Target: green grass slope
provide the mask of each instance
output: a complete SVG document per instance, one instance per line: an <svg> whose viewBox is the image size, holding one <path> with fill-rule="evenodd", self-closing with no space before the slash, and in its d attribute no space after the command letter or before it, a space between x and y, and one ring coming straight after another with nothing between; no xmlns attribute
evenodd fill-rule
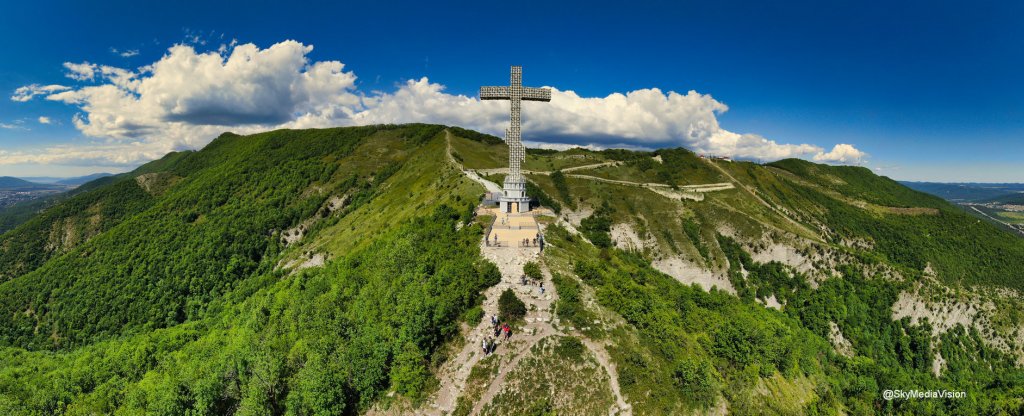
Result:
<svg viewBox="0 0 1024 416"><path fill-rule="evenodd" d="M623 165L571 172L634 182L652 182L678 185L725 182L735 182L737 189L704 193L704 201L672 200L648 190L569 176L558 178L542 175L528 176L546 195L555 196L564 206L594 209L608 203L610 224L628 224L641 236L648 236L658 244L646 254L653 259L667 255L684 255L712 265L721 265L722 252L713 241L716 233L725 228L748 240L758 240L768 233L782 239L794 236L900 268L906 275L919 275L929 264L945 282L952 284L983 285L1024 289L1024 241L1012 234L967 214L963 210L935 196L913 190L861 167L821 165L792 158L764 165L745 162L703 161L684 149L658 150L662 164L652 160L652 153L616 150L609 158L623 161Z"/></svg>

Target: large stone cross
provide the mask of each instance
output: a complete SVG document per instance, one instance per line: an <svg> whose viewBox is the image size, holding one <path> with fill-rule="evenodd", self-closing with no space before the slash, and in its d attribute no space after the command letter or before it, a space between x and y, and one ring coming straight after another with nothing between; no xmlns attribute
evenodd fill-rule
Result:
<svg viewBox="0 0 1024 416"><path fill-rule="evenodd" d="M525 180L522 176L521 165L525 157L525 153L521 140L521 104L523 100L548 102L551 98L551 90L544 88L522 87L522 66L511 66L511 86L486 86L480 88L480 100L509 100L511 105L510 114L510 126L506 131L506 139L509 149L509 172L504 181L503 196L500 201L500 207L503 212L529 212L529 200L525 191Z"/></svg>

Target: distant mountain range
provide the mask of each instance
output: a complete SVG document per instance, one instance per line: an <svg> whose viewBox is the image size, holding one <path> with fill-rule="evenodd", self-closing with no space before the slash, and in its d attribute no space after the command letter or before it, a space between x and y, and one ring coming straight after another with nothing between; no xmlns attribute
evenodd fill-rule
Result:
<svg viewBox="0 0 1024 416"><path fill-rule="evenodd" d="M992 203L1003 204L1024 205L1024 192L1012 193L1014 194L1004 195L999 197L993 198L983 202L990 202Z"/></svg>
<svg viewBox="0 0 1024 416"><path fill-rule="evenodd" d="M1020 194L1024 192L1024 184L1016 183L947 183L902 181L900 183L912 189L938 196L952 202L988 202L999 198L1016 195L1020 199L1024 199Z"/></svg>
<svg viewBox="0 0 1024 416"><path fill-rule="evenodd" d="M11 191L28 191L52 189L59 188L60 186L53 184L45 184L33 182L18 178L5 176L0 178L0 190Z"/></svg>
<svg viewBox="0 0 1024 416"><path fill-rule="evenodd" d="M10 177L0 177L0 187L8 188L11 187L30 186L34 183L27 181L18 178Z"/></svg>
<svg viewBox="0 0 1024 416"><path fill-rule="evenodd" d="M21 179L39 184L52 184L70 186L78 186L96 179L113 175L112 173L97 173L83 176L73 177L22 177Z"/></svg>

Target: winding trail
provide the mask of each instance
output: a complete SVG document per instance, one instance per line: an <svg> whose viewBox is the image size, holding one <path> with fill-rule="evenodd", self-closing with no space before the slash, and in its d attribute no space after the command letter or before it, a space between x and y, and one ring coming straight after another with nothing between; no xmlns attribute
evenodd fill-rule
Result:
<svg viewBox="0 0 1024 416"><path fill-rule="evenodd" d="M661 183L637 182L604 178L590 175L576 174L565 174L566 177L619 185L637 187L647 189L671 199L677 199L682 198L699 201L703 200L703 193L733 189L735 185L731 182L676 186ZM476 181L484 180L476 172L486 175L495 174L504 174L508 172L508 168L496 168L494 169L481 169L474 172L463 169L468 175L472 175ZM581 166L571 169L576 170L590 169L600 166L606 166L617 162L608 162L599 164ZM542 175L549 176L553 171L538 171L522 170L523 174L530 175ZM562 172L570 170L565 168Z"/></svg>
<svg viewBox="0 0 1024 416"><path fill-rule="evenodd" d="M472 180L481 184L489 192L502 192L501 186L483 178L473 171L466 169L463 164L455 159L452 153L451 138L452 136L450 131L446 129L445 131L446 137L446 156L449 162L462 172L465 175Z"/></svg>
<svg viewBox="0 0 1024 416"><path fill-rule="evenodd" d="M569 167L561 169L562 173L574 171L581 170L593 169L606 166L618 166L623 162L617 161L610 161L606 162L586 165L577 166L573 167Z"/></svg>
<svg viewBox="0 0 1024 416"><path fill-rule="evenodd" d="M824 242L821 236L803 224L793 219L785 213L759 196L752 188L739 181L726 170L711 160L706 160L706 162L718 170L736 184L743 190L773 212L779 215L787 221L806 233L806 236L813 236L813 240L820 243Z"/></svg>
<svg viewBox="0 0 1024 416"><path fill-rule="evenodd" d="M478 414L484 404L488 403L500 390L505 377L537 341L547 336L562 334L552 324L554 302L557 298L557 293L549 277L544 278L546 291L542 296L537 285L521 285L522 267L526 262L539 260L538 248L499 247L487 246L481 241L481 254L498 266L502 276L501 281L484 292L486 299L483 304L485 318L466 334L466 343L458 354L443 365L439 372L441 387L431 400L431 410L428 414L442 415L454 410L459 396L466 390L466 384L473 367L485 357L481 350L481 341L494 334L489 317L498 314L497 298L507 289L512 289L527 306L527 313L523 327L514 332L508 341L500 340L494 353L500 361L500 370L494 379L490 380L483 396L475 402L473 414Z"/></svg>
<svg viewBox="0 0 1024 416"><path fill-rule="evenodd" d="M580 336L580 338L584 344L594 355L598 362L609 376L610 382L610 387L615 398L615 407L609 410L609 415L622 415L620 416L632 415L632 406L627 403L622 395L620 386L618 379L617 367L613 364L609 355L604 345L599 344L588 338Z"/></svg>
<svg viewBox="0 0 1024 416"><path fill-rule="evenodd" d="M481 350L481 341L493 335L493 328L490 323L490 316L498 314L497 300L502 292L511 288L527 306L527 313L522 326L506 341L500 340L494 354L499 361L498 371L488 382L479 398L466 397L469 401L475 399L470 415L477 415L502 391L507 375L517 368L520 362L542 338L567 335L557 327L557 319L554 314L554 305L559 297L550 272L542 260L540 251L535 247L490 246L480 241L481 255L495 264L501 273L501 281L484 291L485 299L482 306L485 318L465 333L465 342L456 355L445 362L437 372L441 387L428 400L428 406L424 407L422 414L441 416L449 414L456 409L459 397L465 394L469 377L473 369L485 356ZM615 402L608 415L632 415L631 406L624 400L619 387L616 369L603 345L598 344L578 334L571 334L581 339L609 376L611 389L615 396ZM539 286L522 284L523 266L530 261L538 262L541 266L545 291L541 293ZM497 185L464 168L451 154L451 133L446 131L448 142L448 160L465 174L490 190Z"/></svg>
<svg viewBox="0 0 1024 416"><path fill-rule="evenodd" d="M498 340L498 345L494 353L501 362L498 373L493 380L489 380L487 388L481 398L475 401L472 414L477 414L500 390L506 376L538 340L547 336L561 334L552 324L554 302L558 297L549 274L545 274L544 283L545 293L541 294L538 286L520 284L524 264L530 261L539 261L540 253L537 247L488 246L481 238L480 247L482 256L495 264L501 273L501 281L484 291L485 300L482 306L486 317L465 334L466 342L456 356L449 359L439 370L440 388L428 401L429 405L424 412L429 415L445 415L455 410L459 397L465 392L467 381L474 366L485 357L480 346L483 340L493 335L493 329L490 323L490 316L498 314L497 298L507 289L512 289L527 306L527 313L523 327L514 332L511 339L507 341ZM497 185L481 178L473 172L466 169L451 156L451 133L446 131L449 161L469 177L485 186L489 190Z"/></svg>

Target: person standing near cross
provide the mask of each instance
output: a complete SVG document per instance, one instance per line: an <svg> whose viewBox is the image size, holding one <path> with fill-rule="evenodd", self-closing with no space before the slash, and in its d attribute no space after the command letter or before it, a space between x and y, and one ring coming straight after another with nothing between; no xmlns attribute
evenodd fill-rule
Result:
<svg viewBox="0 0 1024 416"><path fill-rule="evenodd" d="M480 100L510 100L510 126L506 131L506 139L509 149L509 172L504 181L503 188L503 195L499 201L501 211L507 213L513 212L524 213L530 210L528 197L525 190L526 184L521 172L521 165L525 158L525 151L521 141L521 104L522 100L549 102L551 98L551 90L546 88L522 87L522 66L511 66L511 82L509 87L485 86L480 88Z"/></svg>

